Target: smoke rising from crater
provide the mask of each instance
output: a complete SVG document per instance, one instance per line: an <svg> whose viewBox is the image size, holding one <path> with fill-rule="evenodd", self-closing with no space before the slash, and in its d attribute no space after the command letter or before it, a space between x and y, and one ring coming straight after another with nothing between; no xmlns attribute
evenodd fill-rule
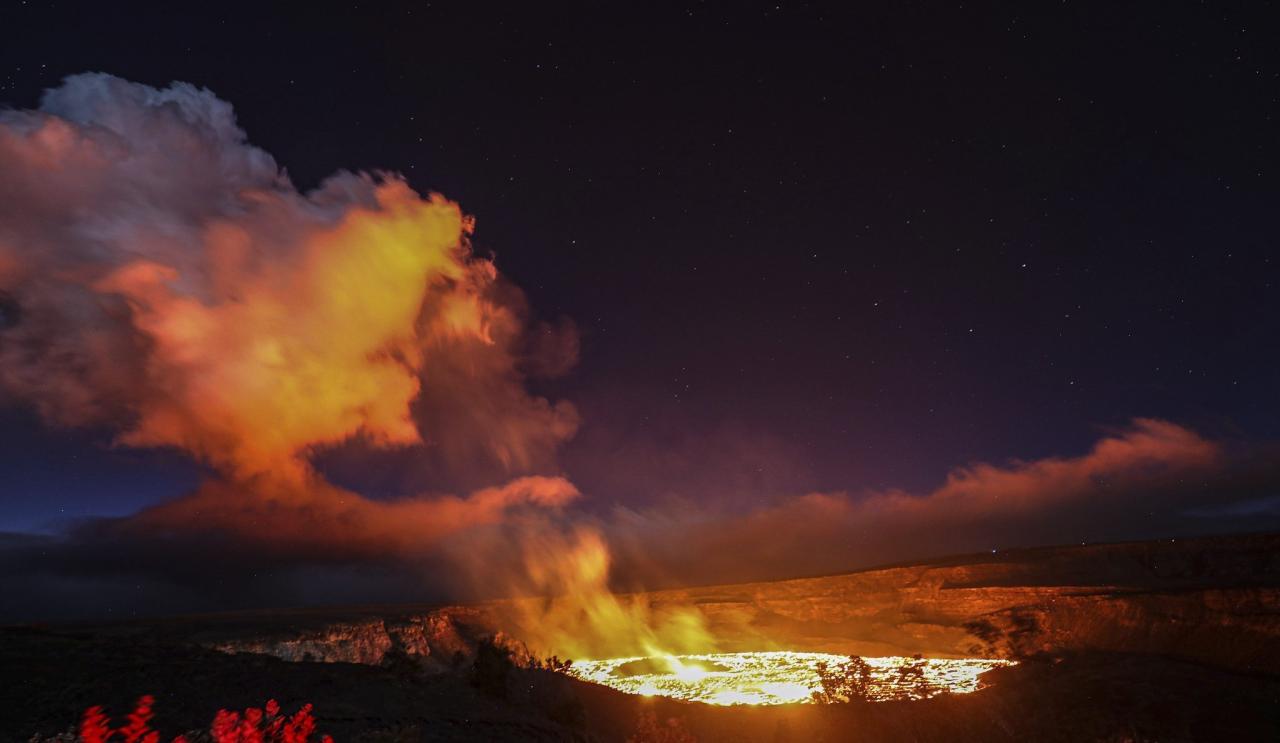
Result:
<svg viewBox="0 0 1280 743"><path fill-rule="evenodd" d="M106 428L121 446L176 448L210 469L199 489L125 518L97 520L54 538L0 539L0 575L11 594L98 592L132 606L140 600L119 589L150 585L207 603L152 603L168 610L224 608L231 601L274 602L302 587L310 603L365 600L372 581L389 588L377 600L411 599L431 564L427 583L452 598L559 595L558 601L525 601L510 621L551 650L580 653L705 649L708 638L694 613L654 614L640 599L610 595L609 588L780 578L994 547L1245 529L1276 523L1274 455L1238 461L1224 445L1166 420L1137 419L1080 456L960 468L932 492L809 492L792 483L789 448L768 435L738 447L699 441L696 424L671 441L606 439L589 457L610 479L657 496L667 469L692 490L659 505L654 497L632 509L560 514L581 496L559 470L556 453L580 426L574 405L531 394L528 379L563 375L576 361L579 340L572 322L536 323L520 291L471 248L472 220L442 195L421 196L396 175L338 172L309 192L299 191L269 154L249 144L226 101L182 82L160 89L86 73L47 93L38 110L0 112L0 402L32 406L51 426ZM403 453L423 469L408 497L379 501L329 482L315 463L322 456L359 472L385 450ZM734 500L735 473L764 459L786 474L761 497ZM248 595L250 577L267 588Z"/></svg>
<svg viewBox="0 0 1280 743"><path fill-rule="evenodd" d="M0 113L0 292L5 309L0 327L0 394L36 408L51 425L108 427L122 446L178 448L218 473L199 493L141 514L134 525L224 529L258 537L267 524L303 523L334 542L384 545L386 551L497 517L506 508L524 504L557 508L578 495L572 485L553 476L500 481L522 475L552 475L553 452L578 426L573 405L532 396L524 387L524 369L564 370L576 349L572 326L547 326L532 339L522 294L470 248L471 219L441 195L420 196L396 175L339 172L306 194L297 190L269 154L248 143L227 102L183 82L160 90L101 74L83 74L46 93L38 110ZM378 503L325 483L310 463L314 453L354 440L369 448L446 448L449 468L486 471L492 487L469 497ZM269 539L303 538L287 529L272 528Z"/></svg>

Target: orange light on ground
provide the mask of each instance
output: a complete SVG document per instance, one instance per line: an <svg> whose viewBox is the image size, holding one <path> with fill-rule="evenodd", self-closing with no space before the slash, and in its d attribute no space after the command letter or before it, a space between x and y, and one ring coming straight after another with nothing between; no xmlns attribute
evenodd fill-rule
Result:
<svg viewBox="0 0 1280 743"><path fill-rule="evenodd" d="M848 662L848 657L830 654L777 651L653 657L637 657L574 661L567 673L582 680L601 684L624 692L649 696L661 696L720 705L773 705L812 702L812 694L821 688L817 668L820 662L836 668ZM995 667L1013 665L1011 661L992 659L927 659L920 661L905 657L864 658L871 670L870 698L874 701L917 696L917 689L928 688L927 697L942 693L970 693L981 688L980 675ZM923 684L900 677L898 669L913 662L922 665Z"/></svg>

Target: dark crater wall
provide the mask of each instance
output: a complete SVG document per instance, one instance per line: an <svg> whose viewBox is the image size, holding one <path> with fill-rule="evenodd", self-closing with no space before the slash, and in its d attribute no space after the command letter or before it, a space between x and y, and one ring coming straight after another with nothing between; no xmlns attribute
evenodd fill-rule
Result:
<svg viewBox="0 0 1280 743"><path fill-rule="evenodd" d="M959 557L838 575L771 582L663 590L639 595L653 606L692 605L700 608L723 651L781 649L824 651L864 655L998 656L1016 657L1043 651L1114 651L1159 654L1238 670L1271 672L1280 667L1280 534L1043 548ZM400 606L265 613L171 621L164 630L220 651L262 653L286 659L381 664L407 656L440 671L468 661L479 638L497 632L501 641L518 648L520 639L501 635L502 602L467 606L429 607Z"/></svg>

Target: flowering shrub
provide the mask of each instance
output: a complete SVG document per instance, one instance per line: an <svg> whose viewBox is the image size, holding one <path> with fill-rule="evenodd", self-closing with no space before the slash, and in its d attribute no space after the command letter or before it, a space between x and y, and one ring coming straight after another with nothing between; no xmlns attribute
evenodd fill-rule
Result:
<svg viewBox="0 0 1280 743"><path fill-rule="evenodd" d="M110 723L101 706L92 706L85 711L81 725L80 738L83 743L105 743L113 733L110 727Z"/></svg>
<svg viewBox="0 0 1280 743"><path fill-rule="evenodd" d="M293 716L282 715L280 705L274 700L270 700L261 708L250 708L240 712L219 710L213 721L209 732L214 743L310 743L316 727L311 704L305 704ZM78 741L85 743L160 743L160 734L150 729L154 697L147 695L140 698L124 726L113 730L109 719L100 705L87 708L82 718ZM180 735L172 739L171 743L188 743L186 736ZM331 736L323 735L318 743L333 743Z"/></svg>

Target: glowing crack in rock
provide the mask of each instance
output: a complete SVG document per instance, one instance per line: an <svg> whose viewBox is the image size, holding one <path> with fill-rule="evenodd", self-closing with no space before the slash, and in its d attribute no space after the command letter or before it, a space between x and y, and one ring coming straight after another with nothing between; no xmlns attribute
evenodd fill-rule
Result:
<svg viewBox="0 0 1280 743"><path fill-rule="evenodd" d="M817 665L824 662L831 668L842 668L851 660L846 656L818 653L776 651L623 658L574 661L567 672L578 679L601 684L624 692L648 696L661 696L720 705L771 705L813 702L812 694L821 689ZM864 658L870 670L869 698L874 701L902 698L923 698L942 693L969 693L981 689L979 675L995 667L1013 665L1011 661L991 659L914 659L906 657ZM917 676L903 675L898 670L913 664L922 672Z"/></svg>

